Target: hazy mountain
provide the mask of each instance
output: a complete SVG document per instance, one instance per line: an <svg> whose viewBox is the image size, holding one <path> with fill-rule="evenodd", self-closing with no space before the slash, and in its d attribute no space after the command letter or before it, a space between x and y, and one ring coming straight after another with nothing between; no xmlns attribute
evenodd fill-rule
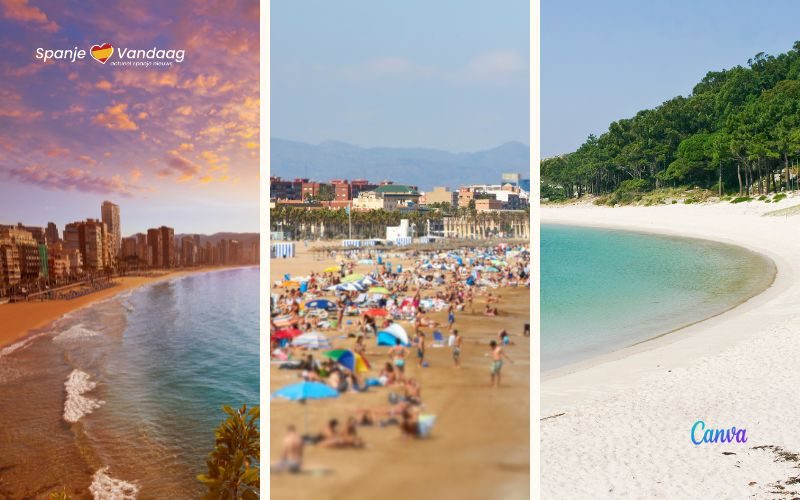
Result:
<svg viewBox="0 0 800 500"><path fill-rule="evenodd" d="M200 244L205 245L207 241L211 241L212 245L218 243L221 239L236 240L243 242L259 241L259 233L246 233L224 232L220 232L209 235L200 234ZM175 236L178 240L184 236L194 236L193 232L185 234L176 234Z"/></svg>
<svg viewBox="0 0 800 500"><path fill-rule="evenodd" d="M503 172L519 172L529 178L530 166L530 150L528 146L517 142L509 142L489 150L471 153L452 153L440 150L419 148L392 148L386 147L364 148L341 142L329 141L316 145L273 138L271 142L271 175L292 179L298 177L309 178L319 181L327 181L338 178L348 179L363 178L373 181L388 179L399 183L417 185L422 190L428 190L435 186L447 186L455 188L462 184L483 183L499 183Z"/></svg>

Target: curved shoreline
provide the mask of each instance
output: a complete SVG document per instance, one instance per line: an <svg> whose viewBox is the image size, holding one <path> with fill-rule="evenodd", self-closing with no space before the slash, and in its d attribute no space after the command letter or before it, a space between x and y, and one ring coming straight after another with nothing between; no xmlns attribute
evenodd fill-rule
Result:
<svg viewBox="0 0 800 500"><path fill-rule="evenodd" d="M594 223L588 224L583 221L555 222L542 220L542 225L588 228L666 238L672 238L682 240L704 242L708 244L727 246L753 255L753 258L763 260L770 273L769 280L761 286L748 290L745 294L737 296L735 301L720 310L693 320L670 327L665 330L650 334L645 338L614 348L610 351L591 355L587 358L569 363L543 371L540 376L542 380L547 380L592 366L606 357L614 358L615 352L625 356L635 354L634 348L641 345L645 347L649 343L730 312L771 288L775 282L777 275L777 266L774 260L765 254L743 246L713 239L693 237L675 234L671 234L649 229L614 227Z"/></svg>
<svg viewBox="0 0 800 500"><path fill-rule="evenodd" d="M252 266L233 266L229 267L209 267L187 270L174 271L158 277L128 277L116 278L122 281L120 285L92 293L83 297L71 300L51 300L39 302L24 302L0 305L0 323L7 327L0 335L0 357L6 352L14 352L16 345L27 343L36 335L37 331L47 327L64 316L103 301L112 299L124 293L155 283L177 279L192 275L250 267Z"/></svg>
<svg viewBox="0 0 800 500"><path fill-rule="evenodd" d="M611 392L629 387L642 378L657 371L685 366L700 358L718 353L722 344L729 346L752 336L755 330L741 324L741 319L746 316L751 324L761 308L783 297L792 284L793 266L787 257L792 251L788 248L768 245L767 239L760 239L739 222L740 218L756 220L766 233L773 226L784 223L781 219L769 221L760 218L760 213L748 209L736 210L728 206L692 205L686 206L640 207L623 207L613 208L589 206L541 207L541 224L557 224L617 230L704 240L736 246L753 252L770 260L775 268L772 283L759 293L751 296L725 311L622 349L541 373L541 409L543 418L558 411L561 407L590 399L601 398ZM724 218L727 224L724 228L716 226L713 221L701 217L713 211L718 218Z"/></svg>

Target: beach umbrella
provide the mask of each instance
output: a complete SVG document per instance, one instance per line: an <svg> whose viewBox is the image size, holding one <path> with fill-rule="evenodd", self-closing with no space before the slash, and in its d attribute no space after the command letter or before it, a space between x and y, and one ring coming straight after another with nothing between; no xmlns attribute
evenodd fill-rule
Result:
<svg viewBox="0 0 800 500"><path fill-rule="evenodd" d="M490 267L492 266L484 268L484 271L490 273L499 272L499 270L495 267Z"/></svg>
<svg viewBox="0 0 800 500"><path fill-rule="evenodd" d="M338 266L329 266L323 270L323 272L330 273L334 272L338 272L340 271L340 267Z"/></svg>
<svg viewBox="0 0 800 500"><path fill-rule="evenodd" d="M359 281L363 279L365 275L361 274L350 274L342 279L341 282L344 283L351 283Z"/></svg>
<svg viewBox="0 0 800 500"><path fill-rule="evenodd" d="M367 286L376 284L379 282L378 281L370 276L365 276L360 282L360 284L367 285Z"/></svg>
<svg viewBox="0 0 800 500"><path fill-rule="evenodd" d="M354 373L360 373L368 371L370 366L366 359L359 354L349 350L341 349L336 349L323 354L324 356L332 359L349 370Z"/></svg>
<svg viewBox="0 0 800 500"><path fill-rule="evenodd" d="M325 335L319 332L307 332L309 333L304 333L294 338L292 345L299 347L304 347L312 349L330 348L331 344Z"/></svg>
<svg viewBox="0 0 800 500"><path fill-rule="evenodd" d="M389 290L384 287L371 287L368 291L368 293L373 294L378 294L387 295L391 293Z"/></svg>
<svg viewBox="0 0 800 500"><path fill-rule="evenodd" d="M358 283L350 282L351 283L346 283L338 285L337 289L341 291L363 291L364 287Z"/></svg>
<svg viewBox="0 0 800 500"><path fill-rule="evenodd" d="M358 261L358 264L363 265L370 265L374 264L374 261L371 259L362 259Z"/></svg>
<svg viewBox="0 0 800 500"><path fill-rule="evenodd" d="M304 381L286 386L273 393L272 398L280 398L292 401L298 401L304 405L304 432L307 431L308 409L306 401L312 399L318 399L335 398L339 396L338 391L320 382L314 382Z"/></svg>
<svg viewBox="0 0 800 500"><path fill-rule="evenodd" d="M325 299L318 299L310 301L305 304L305 308L310 309L336 310L337 308L336 304L329 300Z"/></svg>
<svg viewBox="0 0 800 500"><path fill-rule="evenodd" d="M378 308L371 308L373 309L366 310L363 314L373 317L377 317L379 316L384 317L389 315L388 311L384 309Z"/></svg>
<svg viewBox="0 0 800 500"><path fill-rule="evenodd" d="M410 344L408 335L405 329L397 323L394 323L378 332L378 345L395 345L397 340L399 340L405 345ZM381 341L385 342L388 340L385 336L389 336L396 340L387 344Z"/></svg>
<svg viewBox="0 0 800 500"><path fill-rule="evenodd" d="M300 285L300 283L296 281L290 280L289 281L285 281L281 283L281 286L284 287L299 287Z"/></svg>

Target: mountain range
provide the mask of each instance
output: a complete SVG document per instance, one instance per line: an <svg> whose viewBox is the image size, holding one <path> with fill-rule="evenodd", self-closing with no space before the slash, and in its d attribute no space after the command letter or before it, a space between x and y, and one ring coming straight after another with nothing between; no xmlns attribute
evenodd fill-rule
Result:
<svg viewBox="0 0 800 500"><path fill-rule="evenodd" d="M337 141L327 141L317 145L275 138L271 138L271 175L288 179L307 178L317 181L328 181L332 179L367 179L371 181L391 180L399 184L415 185L424 191L436 186L455 188L463 184L500 183L502 173L522 173L524 178L528 178L530 170L530 147L518 142L508 142L488 150L469 153L453 153L437 149L380 147L365 148Z"/></svg>

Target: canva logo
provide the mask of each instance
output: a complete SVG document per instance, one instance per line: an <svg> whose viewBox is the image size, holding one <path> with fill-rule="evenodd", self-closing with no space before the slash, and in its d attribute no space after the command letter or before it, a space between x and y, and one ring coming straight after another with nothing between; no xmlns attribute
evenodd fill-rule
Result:
<svg viewBox="0 0 800 500"><path fill-rule="evenodd" d="M106 64L116 52L117 58L109 63L113 66L169 66L175 63L183 62L185 55L185 49L162 49L155 47L148 49L116 48L109 42L92 45L88 53L98 62ZM79 60L86 59L87 51L76 46L70 49L47 49L40 47L36 49L35 59L45 62L62 60L74 63Z"/></svg>
<svg viewBox="0 0 800 500"><path fill-rule="evenodd" d="M693 444L698 445L705 443L730 443L735 441L738 443L743 443L747 442L746 429L742 428L738 429L735 426L728 429L720 429L706 428L705 421L699 420L693 424L691 431L691 439Z"/></svg>

